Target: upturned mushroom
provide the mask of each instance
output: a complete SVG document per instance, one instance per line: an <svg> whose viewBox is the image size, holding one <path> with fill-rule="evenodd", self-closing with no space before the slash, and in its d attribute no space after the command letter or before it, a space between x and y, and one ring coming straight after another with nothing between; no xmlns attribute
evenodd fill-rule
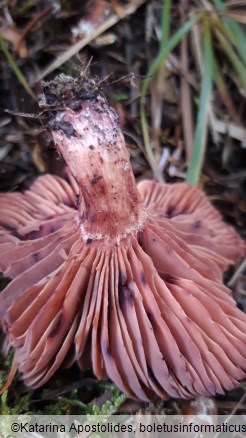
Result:
<svg viewBox="0 0 246 438"><path fill-rule="evenodd" d="M67 179L49 175L40 176L26 192L2 194L0 198L1 211L0 216L0 270L13 279L0 295L0 321L6 334L5 351L14 347L14 361L27 385L36 388L44 384L60 366L68 367L76 361L83 370L91 366L97 379L111 379L120 389L133 398L147 401L159 397L166 399L170 397L191 398L196 396L220 393L233 388L245 376L246 360L246 315L238 309L229 291L222 283L222 273L244 255L245 244L232 227L224 223L220 215L201 191L184 183L176 184L162 184L151 181L142 181L136 186L129 159L129 155L119 124L118 116L99 93L93 93L89 85L60 74L54 81L44 85L40 105L46 111L56 148L65 160L69 170Z"/></svg>

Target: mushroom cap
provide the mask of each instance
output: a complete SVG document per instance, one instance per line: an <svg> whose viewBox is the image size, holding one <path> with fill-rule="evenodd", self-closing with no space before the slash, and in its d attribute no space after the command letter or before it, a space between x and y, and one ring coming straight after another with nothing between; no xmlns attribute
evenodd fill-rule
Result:
<svg viewBox="0 0 246 438"><path fill-rule="evenodd" d="M147 181L139 183L138 188L147 212L147 219L141 229L122 238L118 244L103 240L83 239L79 225L77 204L78 185L71 176L70 182L56 176L46 175L38 178L26 193L0 194L1 211L0 216L0 268L5 275L13 279L0 295L0 320L7 336L6 348L15 347L14 359L26 384L35 388L44 384L60 366L70 366L75 360L83 370L91 366L98 379L110 379L123 391L133 398L147 401L159 397L166 399L170 397L191 398L200 395L220 393L233 388L244 375L246 364L246 315L237 308L229 290L222 284L222 272L245 252L245 245L233 228L223 223L220 215L201 191L186 184L163 184Z"/></svg>

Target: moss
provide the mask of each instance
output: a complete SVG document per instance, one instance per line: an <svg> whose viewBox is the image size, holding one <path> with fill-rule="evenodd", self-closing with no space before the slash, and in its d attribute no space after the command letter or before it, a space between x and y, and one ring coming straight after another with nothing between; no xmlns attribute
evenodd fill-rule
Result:
<svg viewBox="0 0 246 438"><path fill-rule="evenodd" d="M116 412L120 405L125 401L126 397L126 395L121 392L115 385L106 383L107 384L102 384L105 390L109 391L112 393L112 397L105 402L100 408L96 405L92 406L92 412L90 412L94 415L110 415Z"/></svg>
<svg viewBox="0 0 246 438"><path fill-rule="evenodd" d="M17 374L14 379L8 390L3 393L0 397L0 414L3 415L29 414L52 415L78 414L83 415L107 415L115 413L126 397L113 384L105 383L102 384L98 383L97 391L103 393L109 393L109 398L100 408L97 404L97 400L93 406L93 399L89 404L83 403L80 399L80 389L73 389L67 392L66 396L61 395L50 397L50 394L57 391L65 385L61 379L53 378L48 382L45 388L34 390L28 388L22 383L18 374ZM13 358L13 351L8 356L1 361L0 378L0 388L4 385L7 379ZM3 343L3 335L1 340Z"/></svg>

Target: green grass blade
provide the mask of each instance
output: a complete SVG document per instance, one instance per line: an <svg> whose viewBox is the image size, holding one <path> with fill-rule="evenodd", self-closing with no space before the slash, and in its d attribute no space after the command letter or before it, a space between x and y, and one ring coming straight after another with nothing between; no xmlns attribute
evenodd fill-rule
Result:
<svg viewBox="0 0 246 438"><path fill-rule="evenodd" d="M193 185L197 185L203 163L207 136L207 119L210 100L212 89L214 66L214 58L211 40L211 35L209 26L206 22L203 39L203 52L204 54L202 79L197 120L194 137L193 151L192 152L191 159L187 173L186 182Z"/></svg>
<svg viewBox="0 0 246 438"><path fill-rule="evenodd" d="M235 21L225 16L224 21L225 23L234 35L235 37L236 42L234 42L235 47L236 45L237 50L241 57L246 67L246 49L245 51L246 43L246 38L245 34L239 24Z"/></svg>
<svg viewBox="0 0 246 438"><path fill-rule="evenodd" d="M6 45L5 41L1 35L0 36L0 47L5 55L10 66L17 77L19 81L24 88L30 96L36 100L36 99L35 95L29 85L24 76L17 65L8 49L7 45Z"/></svg>
<svg viewBox="0 0 246 438"><path fill-rule="evenodd" d="M190 19L186 21L176 33L169 39L167 43L160 51L158 55L153 62L150 67L147 73L147 76L143 83L142 91L142 95L145 96L151 80L151 76L156 73L160 65L165 62L168 56L174 48L178 45L181 40L201 18L202 14L193 15Z"/></svg>
<svg viewBox="0 0 246 438"><path fill-rule="evenodd" d="M239 57L237 55L230 42L225 37L221 32L221 31L215 28L214 27L214 32L228 58L229 59L234 70L237 74L243 88L246 93L246 67Z"/></svg>
<svg viewBox="0 0 246 438"><path fill-rule="evenodd" d="M171 19L170 15L171 7L171 0L163 0L162 15L162 32L160 44L160 50L163 50L166 45L168 41L170 30L170 25Z"/></svg>
<svg viewBox="0 0 246 438"><path fill-rule="evenodd" d="M217 61L214 56L214 81L220 93L223 102L229 115L230 115L235 122L240 124L241 122L239 114L238 114L230 95L229 91L228 90L227 84L219 68Z"/></svg>
<svg viewBox="0 0 246 438"><path fill-rule="evenodd" d="M152 166L152 168L155 167L155 159L153 151L150 144L150 139L149 135L148 124L145 109L145 102L147 91L149 87L152 77L158 70L161 65L165 63L168 56L173 49L178 45L181 40L192 28L200 19L202 15L197 13L184 23L181 27L166 43L160 50L158 55L153 62L150 67L148 71L147 76L143 83L141 94L140 105L140 114L141 122L144 144L148 158Z"/></svg>
<svg viewBox="0 0 246 438"><path fill-rule="evenodd" d="M222 19L224 23L230 31L233 36L233 42L231 39L231 41L235 46L237 50L245 65L246 65L246 49L245 51L246 43L246 37L245 33L237 22L231 18L224 16ZM226 12L226 7L224 3L220 0L214 0L215 5L219 11Z"/></svg>

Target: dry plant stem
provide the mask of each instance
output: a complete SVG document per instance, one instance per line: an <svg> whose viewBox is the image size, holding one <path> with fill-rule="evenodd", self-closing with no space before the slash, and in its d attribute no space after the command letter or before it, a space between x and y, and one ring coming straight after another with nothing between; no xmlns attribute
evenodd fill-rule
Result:
<svg viewBox="0 0 246 438"><path fill-rule="evenodd" d="M125 147L124 137L120 129L118 117L114 110L107 105L102 98L98 98L96 102L85 101L79 112L75 112L69 109L64 112L57 112L55 123L69 125L73 132L73 138L67 135L66 130L53 131L53 137L58 150L63 156L79 186L80 191L78 195L79 211L78 219L83 239L114 239L118 241L129 233L140 230L145 221L146 215L141 203L130 164L128 151Z"/></svg>
<svg viewBox="0 0 246 438"><path fill-rule="evenodd" d="M190 86L188 80L187 81L188 67L187 44L187 37L184 37L181 43L181 58L182 68L185 73L185 76L182 76L181 85L181 103L182 119L184 135L186 155L186 159L189 163L191 157L193 140L193 134L194 130L192 109L191 100Z"/></svg>
<svg viewBox="0 0 246 438"><path fill-rule="evenodd" d="M240 265L234 274L231 278L229 282L228 281L228 285L231 289L233 287L236 281L240 275L246 268L246 259L244 259L244 260Z"/></svg>
<svg viewBox="0 0 246 438"><path fill-rule="evenodd" d="M245 6L245 0L230 0L226 2L225 1L226 7L231 8L229 7L234 7L234 6L236 7Z"/></svg>
<svg viewBox="0 0 246 438"><path fill-rule="evenodd" d="M156 161L159 162L160 152L160 139L161 123L163 108L163 88L165 80L165 69L167 68L163 64L158 71L157 76L151 85L151 111L152 133L152 148L155 152Z"/></svg>
<svg viewBox="0 0 246 438"><path fill-rule="evenodd" d="M163 103L165 99L166 90L167 86L167 76L166 63L162 63L157 71L154 79L151 84L151 111L152 133L152 148L155 152L156 161L157 161L160 168L160 154L161 156L160 144L161 124L163 109ZM161 31L160 50L162 50L166 46L169 36L170 21L169 23L171 4L171 0L163 0L162 21L161 25L162 33Z"/></svg>
<svg viewBox="0 0 246 438"><path fill-rule="evenodd" d="M232 13L227 13L226 16L240 23L245 24L246 24L246 16L245 14L241 14L240 16L240 14Z"/></svg>
<svg viewBox="0 0 246 438"><path fill-rule="evenodd" d="M232 416L236 414L237 410L241 408L246 398L246 390L244 393L238 402L237 402L232 411L225 421L225 423L229 423L232 417ZM220 434L218 431L214 436L214 438L218 438Z"/></svg>
<svg viewBox="0 0 246 438"><path fill-rule="evenodd" d="M193 138L194 127L193 120L192 105L191 98L190 83L188 79L190 75L189 69L187 35L181 40L181 64L182 68L181 91L181 102L182 122L184 135L184 139L186 155L186 159L189 164L192 152ZM189 0L181 0L181 17L183 21L187 12L189 4Z"/></svg>
<svg viewBox="0 0 246 438"><path fill-rule="evenodd" d="M15 377L17 370L17 365L15 359L12 363L11 368L10 370L6 381L0 390L0 396L7 390L12 383Z"/></svg>

